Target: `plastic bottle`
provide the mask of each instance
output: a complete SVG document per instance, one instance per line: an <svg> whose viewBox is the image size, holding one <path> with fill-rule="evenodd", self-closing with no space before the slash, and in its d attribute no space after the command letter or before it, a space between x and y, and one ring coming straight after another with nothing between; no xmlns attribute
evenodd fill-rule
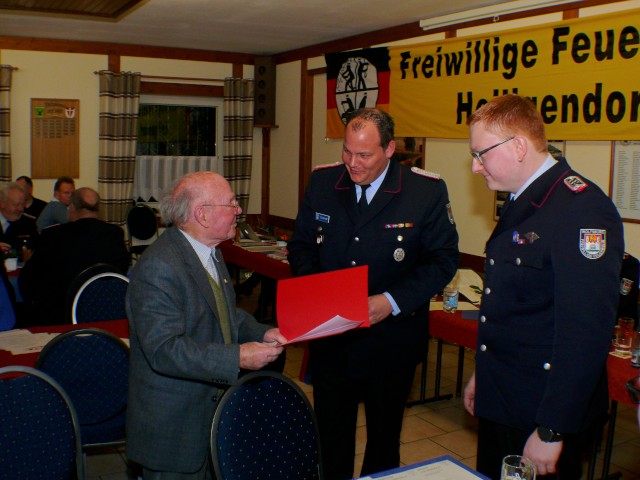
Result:
<svg viewBox="0 0 640 480"><path fill-rule="evenodd" d="M640 368L640 323L638 329L635 331L632 346L632 352L631 363L633 367Z"/></svg>

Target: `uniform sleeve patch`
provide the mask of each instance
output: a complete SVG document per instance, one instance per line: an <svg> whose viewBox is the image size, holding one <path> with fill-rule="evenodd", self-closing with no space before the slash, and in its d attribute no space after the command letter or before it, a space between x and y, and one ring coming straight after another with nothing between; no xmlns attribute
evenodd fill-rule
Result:
<svg viewBox="0 0 640 480"><path fill-rule="evenodd" d="M448 218L450 222L452 225L455 224L455 220L454 219L452 210L451 203L447 203L446 206Z"/></svg>
<svg viewBox="0 0 640 480"><path fill-rule="evenodd" d="M437 180L440 180L441 176L437 173L431 172L425 170L414 166L411 169L412 172L418 175Z"/></svg>
<svg viewBox="0 0 640 480"><path fill-rule="evenodd" d="M569 176L564 179L565 186L575 193L578 193L582 191L589 185L580 178L581 177L575 176Z"/></svg>
<svg viewBox="0 0 640 480"><path fill-rule="evenodd" d="M320 170L330 168L332 168L343 165L343 162L334 162L336 163L325 164L316 166L313 170Z"/></svg>
<svg viewBox="0 0 640 480"><path fill-rule="evenodd" d="M591 260L600 258L606 253L606 230L602 229L580 229L580 238L579 245L580 251L584 257Z"/></svg>

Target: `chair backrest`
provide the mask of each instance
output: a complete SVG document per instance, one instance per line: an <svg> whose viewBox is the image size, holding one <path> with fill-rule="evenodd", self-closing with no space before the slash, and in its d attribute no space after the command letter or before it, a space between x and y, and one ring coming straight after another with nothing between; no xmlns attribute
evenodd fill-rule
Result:
<svg viewBox="0 0 640 480"><path fill-rule="evenodd" d="M0 368L0 458L0 478L5 479L85 479L78 419L71 401L61 386L47 374L29 367L17 366Z"/></svg>
<svg viewBox="0 0 640 480"><path fill-rule="evenodd" d="M82 446L89 446L122 443L124 439L125 420L128 386L129 348L122 340L109 332L93 328L84 328L63 333L48 342L38 356L35 364L36 368L50 375L64 388L76 409L82 435Z"/></svg>
<svg viewBox="0 0 640 480"><path fill-rule="evenodd" d="M66 323L72 323L72 306L77 293L86 281L98 274L103 273L110 272L122 274L127 273L122 271L114 265L107 263L98 263L88 267L77 275L72 281L67 289L65 301L65 307Z"/></svg>
<svg viewBox="0 0 640 480"><path fill-rule="evenodd" d="M144 204L137 204L131 208L127 214L126 221L127 229L131 238L135 238L139 240L150 240L154 235L157 236L158 232L158 220L156 214L152 208Z"/></svg>
<svg viewBox="0 0 640 480"><path fill-rule="evenodd" d="M126 318L125 299L129 281L128 277L114 272L105 272L97 274L85 281L75 295L71 309L71 318L73 324L122 319Z"/></svg>
<svg viewBox="0 0 640 480"><path fill-rule="evenodd" d="M273 372L261 371L251 373L241 378L238 384L231 387L222 397L213 419L211 431L211 453L216 477L220 480L253 480L263 478L276 478L280 480L298 480L323 479L318 431L314 412L307 397L294 382L280 374Z"/></svg>

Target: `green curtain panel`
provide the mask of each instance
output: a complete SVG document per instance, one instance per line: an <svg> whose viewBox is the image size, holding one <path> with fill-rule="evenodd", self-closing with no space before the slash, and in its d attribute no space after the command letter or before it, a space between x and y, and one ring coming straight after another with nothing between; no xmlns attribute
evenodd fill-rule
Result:
<svg viewBox="0 0 640 480"><path fill-rule="evenodd" d="M101 200L104 206L103 217L110 223L125 225L127 211L132 206L138 115L141 77L140 73L101 71L99 75L100 118L99 129L99 166L98 183Z"/></svg>
<svg viewBox="0 0 640 480"><path fill-rule="evenodd" d="M226 78L224 84L224 174L236 196L238 202L242 208L243 212L239 219L244 222L249 202L253 141L254 81L251 79Z"/></svg>

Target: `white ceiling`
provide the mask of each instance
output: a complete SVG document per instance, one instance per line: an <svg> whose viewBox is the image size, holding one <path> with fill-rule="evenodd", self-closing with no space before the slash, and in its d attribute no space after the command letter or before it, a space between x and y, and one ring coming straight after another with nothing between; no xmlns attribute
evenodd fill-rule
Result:
<svg viewBox="0 0 640 480"><path fill-rule="evenodd" d="M0 36L14 36L159 46L268 55L296 49L395 26L417 22L421 19L488 5L503 3L508 0L265 0L147 0L118 21L111 21L0 12Z"/></svg>

